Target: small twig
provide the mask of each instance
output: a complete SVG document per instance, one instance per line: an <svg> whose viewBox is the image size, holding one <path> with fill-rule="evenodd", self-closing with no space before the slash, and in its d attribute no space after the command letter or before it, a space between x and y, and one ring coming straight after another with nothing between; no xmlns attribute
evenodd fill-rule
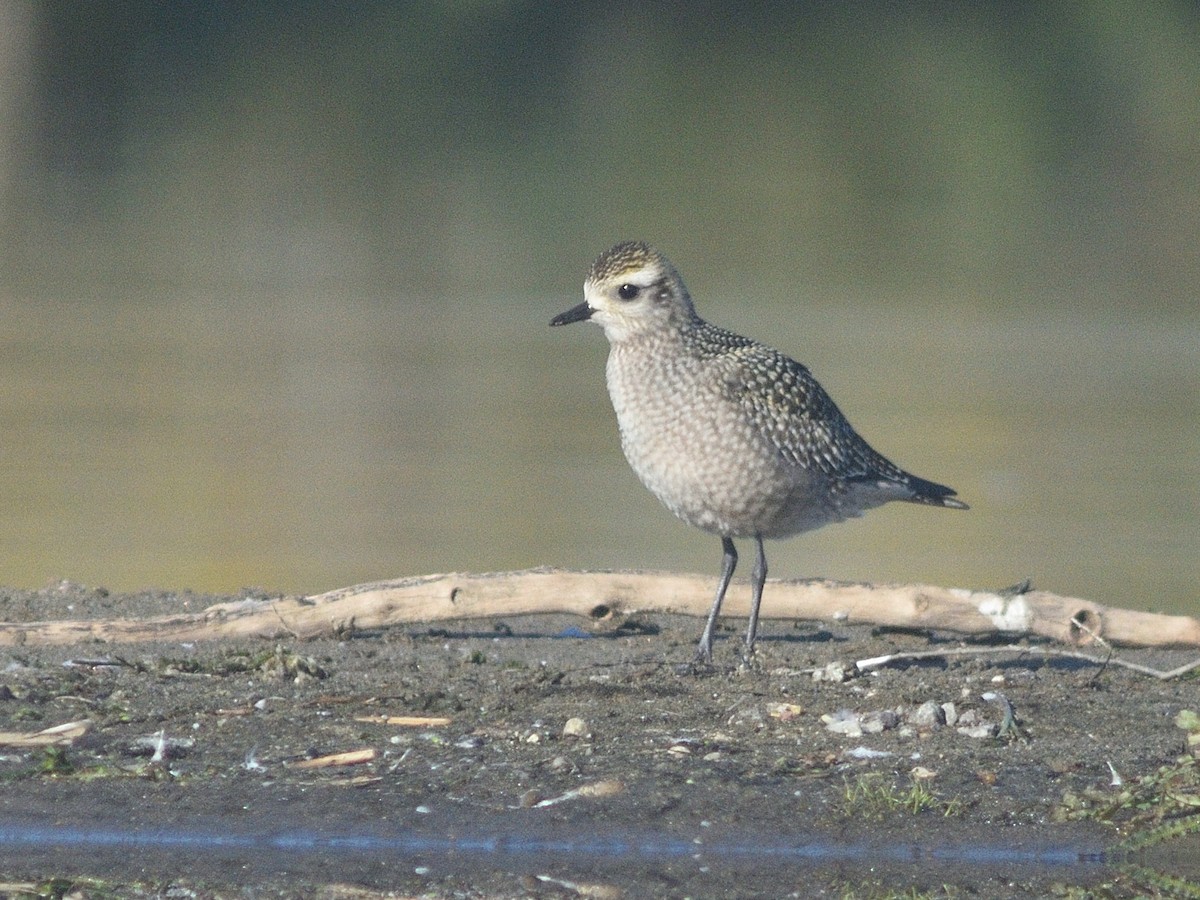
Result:
<svg viewBox="0 0 1200 900"><path fill-rule="evenodd" d="M547 875L535 875L536 880L572 892L580 897L595 898L599 900L615 900L623 896L623 891L614 885L581 883L557 878Z"/></svg>
<svg viewBox="0 0 1200 900"><path fill-rule="evenodd" d="M280 611L276 602L273 599L270 603L270 608L286 632L295 640L300 640L301 636L290 626Z"/></svg>
<svg viewBox="0 0 1200 900"><path fill-rule="evenodd" d="M542 808L552 806L567 801L579 798L598 797L604 797L619 793L624 790L624 783L614 780L608 780L585 785L566 792L558 796L542 800L533 804L533 808Z"/></svg>
<svg viewBox="0 0 1200 900"><path fill-rule="evenodd" d="M900 652L856 661L856 667L862 672L901 661L956 656L977 656L1006 653L1075 659L1101 666L1112 664L1165 681L1175 679L1200 668L1200 658L1170 670L1165 671L1110 655L1105 658L1073 650L1048 647L1034 647L1015 645L1000 647L965 647L936 650Z"/></svg>
<svg viewBox="0 0 1200 900"><path fill-rule="evenodd" d="M1072 626L1087 634L1101 647L1108 651L1103 661L1096 670L1089 682L1090 685L1095 685L1107 669L1108 663L1112 661L1115 655L1115 648L1093 629L1088 624L1079 614L1071 619Z"/></svg>
<svg viewBox="0 0 1200 900"><path fill-rule="evenodd" d="M410 727L437 727L449 725L453 721L448 717L410 716L396 716L379 715L375 716L367 716L355 717L355 721L369 723Z"/></svg>
<svg viewBox="0 0 1200 900"><path fill-rule="evenodd" d="M91 720L85 719L46 728L38 732L0 732L0 746L23 747L50 746L68 746L75 740L85 734L91 727Z"/></svg>
<svg viewBox="0 0 1200 900"><path fill-rule="evenodd" d="M359 750L347 751L303 760L289 764L292 768L303 769L323 768L325 767L354 765L373 761L377 755L373 747Z"/></svg>
<svg viewBox="0 0 1200 900"><path fill-rule="evenodd" d="M1086 633L1096 642L1112 652L1113 646L1093 629L1078 615L1071 618L1071 624L1075 627Z"/></svg>

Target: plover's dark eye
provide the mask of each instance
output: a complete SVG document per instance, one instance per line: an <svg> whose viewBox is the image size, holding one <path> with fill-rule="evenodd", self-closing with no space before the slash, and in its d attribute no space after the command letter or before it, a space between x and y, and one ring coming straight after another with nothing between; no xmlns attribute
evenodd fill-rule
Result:
<svg viewBox="0 0 1200 900"><path fill-rule="evenodd" d="M641 290L639 286L634 284L626 283L619 286L617 293L622 300L629 301L637 297Z"/></svg>

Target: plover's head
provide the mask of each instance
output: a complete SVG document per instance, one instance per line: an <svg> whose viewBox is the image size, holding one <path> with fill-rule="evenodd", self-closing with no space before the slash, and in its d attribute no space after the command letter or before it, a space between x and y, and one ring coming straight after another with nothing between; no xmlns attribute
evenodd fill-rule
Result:
<svg viewBox="0 0 1200 900"><path fill-rule="evenodd" d="M636 240L618 244L600 255L589 270L584 286L585 302L555 317L550 324L559 325L591 318L602 326L609 341L614 343L638 335L665 328L677 327L696 318L690 297L677 271L667 258L648 244Z"/></svg>

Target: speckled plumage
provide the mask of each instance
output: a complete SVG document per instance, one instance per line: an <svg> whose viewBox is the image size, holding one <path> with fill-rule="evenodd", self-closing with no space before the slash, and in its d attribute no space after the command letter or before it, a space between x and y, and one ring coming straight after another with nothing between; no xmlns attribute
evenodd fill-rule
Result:
<svg viewBox="0 0 1200 900"><path fill-rule="evenodd" d="M677 271L665 257L643 242L626 242L609 249L594 262L585 281L585 302L553 319L552 326L590 318L600 323L611 345L606 377L626 457L643 483L681 520L721 536L725 555L722 578L696 658L710 661L713 625L737 557L732 537L755 537L758 555L746 656L752 652L766 564L761 539L785 537L858 515L891 499L963 509L952 489L909 474L875 451L860 437L806 367L770 347L701 320Z"/></svg>

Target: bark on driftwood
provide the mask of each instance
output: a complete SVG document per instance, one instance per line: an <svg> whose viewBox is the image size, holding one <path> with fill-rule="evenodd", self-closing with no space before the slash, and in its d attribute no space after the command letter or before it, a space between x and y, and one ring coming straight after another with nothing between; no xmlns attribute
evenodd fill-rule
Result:
<svg viewBox="0 0 1200 900"><path fill-rule="evenodd" d="M532 613L566 612L586 616L651 611L705 615L711 602L714 580L697 576L630 572L586 573L549 569L490 574L445 574L359 585L304 598L250 599L213 605L198 613L137 620L0 623L0 645L77 643L82 642L194 641L223 638L306 638L398 624ZM1200 620L1104 607L1094 602L1020 588L1005 592L974 591L922 585L876 585L819 581L771 581L764 594L762 617L838 621L983 634L1042 636L1072 645L1085 645L1101 637L1109 643L1133 646L1200 647ZM723 612L731 616L746 616L750 602L747 585L731 585Z"/></svg>

